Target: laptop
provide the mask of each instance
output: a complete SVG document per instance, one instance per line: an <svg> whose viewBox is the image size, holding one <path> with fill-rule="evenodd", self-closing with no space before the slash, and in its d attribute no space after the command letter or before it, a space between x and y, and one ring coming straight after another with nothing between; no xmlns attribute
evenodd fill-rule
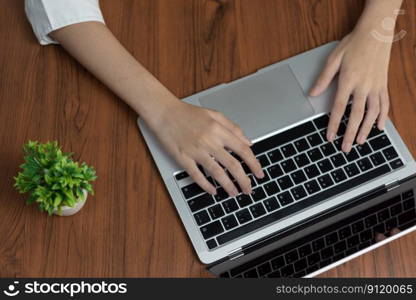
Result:
<svg viewBox="0 0 416 300"><path fill-rule="evenodd" d="M391 122L387 122L385 130L381 132L374 126L365 145L354 145L350 154L341 152L341 143L349 117L350 106L348 106L335 141L329 144L326 139L326 129L336 89L335 81L321 97L309 98L307 94L324 65L326 58L338 43L333 42L312 50L263 68L252 74L231 82L222 84L183 99L188 103L220 111L240 126L253 143L252 150L260 162L266 175L263 179L255 179L243 162L244 168L251 179L253 192L249 195L240 194L231 198L217 184L217 195L213 196L203 191L175 162L165 151L145 124L139 119L138 124L199 259L216 276L229 278L296 277L312 277L408 233L416 228L415 192L416 178L416 164L409 151ZM216 185L215 180L201 167L207 178Z"/></svg>

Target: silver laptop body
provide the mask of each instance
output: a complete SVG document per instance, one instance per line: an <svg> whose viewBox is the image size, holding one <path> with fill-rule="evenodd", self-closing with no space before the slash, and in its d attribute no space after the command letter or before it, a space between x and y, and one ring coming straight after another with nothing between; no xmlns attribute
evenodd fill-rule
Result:
<svg viewBox="0 0 416 300"><path fill-rule="evenodd" d="M204 264L208 264L211 271L217 275L262 256L264 254L331 224L401 193L414 189L415 184L416 164L409 151L391 122L387 121L385 132L404 165L363 184L359 183L355 187L336 195L318 201L314 204L279 219L267 225L248 232L213 248L209 249L198 225L181 190L193 182L189 177L179 180L175 180L175 175L183 171L160 145L145 123L138 119L138 124L161 175L199 258ZM326 59L338 42L333 42L261 69L252 74L232 82L221 84L183 99L186 102L220 111L239 125L254 144L330 112L337 84L333 82L328 90L321 97L309 98L307 94L323 67ZM414 225L397 234L371 246L336 260L310 273L301 274L305 276L312 276L336 265L359 255L415 229Z"/></svg>

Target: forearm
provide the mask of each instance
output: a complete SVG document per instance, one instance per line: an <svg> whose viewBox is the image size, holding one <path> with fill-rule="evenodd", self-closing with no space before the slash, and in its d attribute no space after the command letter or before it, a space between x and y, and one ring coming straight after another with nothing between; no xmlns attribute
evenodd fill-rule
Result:
<svg viewBox="0 0 416 300"><path fill-rule="evenodd" d="M355 29L357 31L365 32L369 33L374 30L385 36L390 36L392 39L394 35L394 23L392 27L384 23L385 20L391 20L396 21L399 11L403 1L401 0L367 0L366 3L365 8L359 20Z"/></svg>
<svg viewBox="0 0 416 300"><path fill-rule="evenodd" d="M53 38L57 40L71 55L129 105L148 122L156 121L163 112L179 100L171 93L151 74L123 47L105 25L97 22L86 22L65 27L52 33Z"/></svg>

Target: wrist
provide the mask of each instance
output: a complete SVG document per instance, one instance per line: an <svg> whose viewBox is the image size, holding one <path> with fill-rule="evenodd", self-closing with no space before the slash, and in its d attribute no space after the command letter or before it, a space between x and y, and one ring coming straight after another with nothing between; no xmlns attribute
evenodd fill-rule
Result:
<svg viewBox="0 0 416 300"><path fill-rule="evenodd" d="M402 4L402 0L367 0L365 8L354 30L355 33L368 35L373 32L376 32L384 36L393 38L397 16L399 15L399 10Z"/></svg>

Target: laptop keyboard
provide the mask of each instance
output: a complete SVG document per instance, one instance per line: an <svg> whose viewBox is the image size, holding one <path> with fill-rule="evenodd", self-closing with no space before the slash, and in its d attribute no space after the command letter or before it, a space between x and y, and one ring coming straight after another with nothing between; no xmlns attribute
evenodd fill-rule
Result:
<svg viewBox="0 0 416 300"><path fill-rule="evenodd" d="M302 277L335 262L340 260L374 244L376 234L379 233L388 236L392 229L404 230L416 225L416 211L413 190L409 190L392 198L318 231L259 257L246 263L221 274L220 277L254 278L267 277Z"/></svg>
<svg viewBox="0 0 416 300"><path fill-rule="evenodd" d="M346 129L350 110L348 106L337 134L337 138L332 143L326 142L326 129L329 119L329 115L324 115L285 131L255 143L252 148L264 171L265 177L261 179L256 179L243 161L242 165L252 182L252 195L239 194L235 197L230 198L221 186L207 174L207 178L217 187L217 195L213 196L203 191L195 182L181 188L182 192L197 225L209 249L215 248L274 222L350 189L388 173L395 169L402 167L403 163L386 134L373 126L366 143L362 145L354 144L350 153L346 154L341 151L342 140ZM184 171L174 175L178 182L190 176ZM242 160L237 156L233 154L237 159Z"/></svg>

